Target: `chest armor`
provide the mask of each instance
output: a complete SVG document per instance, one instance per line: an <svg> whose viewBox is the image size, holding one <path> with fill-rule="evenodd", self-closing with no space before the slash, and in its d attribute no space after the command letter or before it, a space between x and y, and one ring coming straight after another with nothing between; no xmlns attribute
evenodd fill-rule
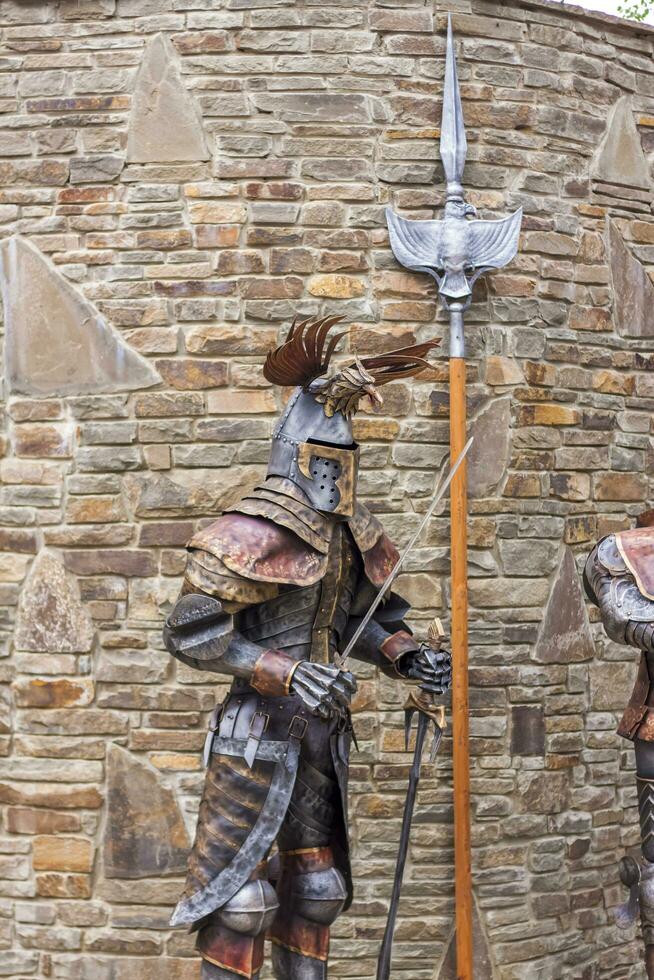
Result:
<svg viewBox="0 0 654 980"><path fill-rule="evenodd" d="M300 658L322 663L332 662L347 623L361 569L361 561L346 524L337 524L332 535L325 574L320 582L308 587L282 586L279 596L242 611L235 618L235 628L249 640L267 648L282 650Z"/></svg>

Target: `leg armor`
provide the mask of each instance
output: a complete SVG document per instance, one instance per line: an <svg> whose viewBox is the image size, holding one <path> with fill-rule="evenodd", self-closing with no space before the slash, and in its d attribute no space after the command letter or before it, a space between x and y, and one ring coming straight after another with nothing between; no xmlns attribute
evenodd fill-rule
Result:
<svg viewBox="0 0 654 980"><path fill-rule="evenodd" d="M654 980L654 742L635 739L637 775L637 785L641 838L641 845L643 858L639 878L635 872L633 885L638 884L638 899L645 952L646 969L649 980Z"/></svg>
<svg viewBox="0 0 654 980"><path fill-rule="evenodd" d="M321 847L281 853L281 873L278 888L280 899L280 911L269 933L273 945L272 956L275 975L279 980L326 980L329 945L329 928L344 906L347 894L344 878L335 867L330 847Z"/></svg>
<svg viewBox="0 0 654 980"><path fill-rule="evenodd" d="M208 916L198 934L197 948L203 959L202 980L234 980L238 977L256 980L263 961L265 932L275 918L279 905L274 888L267 880L257 878L246 883L224 906Z"/></svg>

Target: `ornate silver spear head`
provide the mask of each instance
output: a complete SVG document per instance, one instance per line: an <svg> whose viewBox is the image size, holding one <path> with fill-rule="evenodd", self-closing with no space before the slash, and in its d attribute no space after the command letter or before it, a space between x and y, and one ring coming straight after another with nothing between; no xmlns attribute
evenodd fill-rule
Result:
<svg viewBox="0 0 654 980"><path fill-rule="evenodd" d="M467 147L452 35L451 19L448 15L448 27L440 147L440 153L446 177L446 200L443 220L408 220L394 213L390 207L386 209L391 247L398 261L409 270L426 272L435 279L441 299L450 312L452 330L450 356L463 357L463 332L462 313L470 303L473 283L483 272L506 265L516 255L522 216L522 208L506 219L467 221L468 216L476 214L476 209L465 201L462 183Z"/></svg>

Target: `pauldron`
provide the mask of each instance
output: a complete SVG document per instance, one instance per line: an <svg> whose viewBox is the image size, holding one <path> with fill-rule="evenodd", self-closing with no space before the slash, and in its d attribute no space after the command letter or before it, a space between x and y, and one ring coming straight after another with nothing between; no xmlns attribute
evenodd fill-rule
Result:
<svg viewBox="0 0 654 980"><path fill-rule="evenodd" d="M650 652L654 651L654 601L642 591L642 582L638 582L629 554L629 539L623 540L630 532L623 535L610 534L600 541L588 557L584 572L584 582L588 598L599 607L605 630L609 637L616 642L633 646ZM654 555L651 561L654 571Z"/></svg>

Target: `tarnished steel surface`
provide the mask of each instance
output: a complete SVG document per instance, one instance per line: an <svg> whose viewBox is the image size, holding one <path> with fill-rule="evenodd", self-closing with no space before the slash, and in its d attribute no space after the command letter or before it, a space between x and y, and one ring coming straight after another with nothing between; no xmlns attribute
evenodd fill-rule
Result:
<svg viewBox="0 0 654 980"><path fill-rule="evenodd" d="M654 707L649 703L654 700L650 674L651 667L648 661L648 653L642 651L637 675L631 695L618 727L618 733L631 740L636 739L648 741L654 741Z"/></svg>
<svg viewBox="0 0 654 980"><path fill-rule="evenodd" d="M328 961L305 956L273 942L272 949L272 961L274 974L277 980L327 980L328 972Z"/></svg>
<svg viewBox="0 0 654 980"><path fill-rule="evenodd" d="M312 506L324 512L351 516L354 512L359 459L358 448L353 438L351 418L339 411L327 416L322 405L316 397L324 385L323 381L315 381L305 387L296 387L274 432L267 475L287 478L303 490ZM315 467L307 465L314 453L316 458L323 450L337 460L344 482L332 488L333 492L325 493L326 486Z"/></svg>
<svg viewBox="0 0 654 980"><path fill-rule="evenodd" d="M190 856L187 883L173 920L175 924L198 922L227 902L247 880L267 854L276 839L290 849L306 845L303 833L315 834L317 828L325 834L319 842L326 845L333 842L339 868L349 886L350 874L344 813L341 801L346 792L347 769L335 770L333 740L348 741L348 736L338 736L337 722L306 715L301 699L295 695L264 699L251 695L229 695L224 704L209 763L199 815L195 842ZM243 758L255 714L265 710L267 720L252 767L248 768ZM301 741L288 734L295 716L306 717L306 730ZM302 779L296 803L294 793L298 769ZM295 735L301 734L303 726L292 725ZM340 752L347 758L347 747L345 743Z"/></svg>
<svg viewBox="0 0 654 980"><path fill-rule="evenodd" d="M248 578L266 582L309 585L319 580L323 573L324 557L295 534L269 520L237 513L228 513L194 536L187 547L192 551L197 550L208 552L221 560L231 571Z"/></svg>
<svg viewBox="0 0 654 980"><path fill-rule="evenodd" d="M382 534L372 548L362 553L366 575L375 586L381 587L396 564L400 556L398 550L386 534Z"/></svg>
<svg viewBox="0 0 654 980"><path fill-rule="evenodd" d="M347 895L344 879L335 866L334 856L330 847L318 847L308 850L281 852L281 873L277 886L280 903L280 910L268 934L273 943L303 956L326 962L329 949L329 927L343 908Z"/></svg>
<svg viewBox="0 0 654 980"><path fill-rule="evenodd" d="M309 658L311 649L311 630L320 598L321 587L318 583L306 588L294 588L282 591L277 597L259 606L243 610L236 618L239 630L249 639L264 646L282 650L290 653Z"/></svg>
<svg viewBox="0 0 654 980"><path fill-rule="evenodd" d="M340 817L340 803L338 783L335 772L327 773L323 772L302 758L300 764L295 787L286 816L278 837L278 845L281 851L294 851L299 849L324 847L331 843L332 832L336 819Z"/></svg>
<svg viewBox="0 0 654 980"><path fill-rule="evenodd" d="M313 548L327 555L335 528L343 525L328 519L313 509L302 491L289 480L268 478L264 484L256 488L239 503L235 511L264 517L291 530ZM399 557L398 549L385 534L379 521L359 502L353 516L345 522L363 559L366 575L377 588L381 585Z"/></svg>
<svg viewBox="0 0 654 980"><path fill-rule="evenodd" d="M617 643L625 643L652 654L654 650L654 602L643 591L642 578L636 579L625 556L629 553L629 542L634 543L635 551L631 556L634 560L634 568L639 567L643 575L653 575L654 555L648 560L647 552L649 545L639 536L652 528L638 528L633 532L622 532L626 534L634 533L634 538L626 540L623 547L620 543L621 535L609 535L597 544L587 558L583 576L586 593L589 599L599 607L605 632Z"/></svg>
<svg viewBox="0 0 654 980"><path fill-rule="evenodd" d="M220 600L201 594L190 593L184 595L178 600L166 621L163 633L164 644L173 655L183 660L190 658L198 662L217 659L223 656L229 645L233 627L232 616L226 613Z"/></svg>
<svg viewBox="0 0 654 980"><path fill-rule="evenodd" d="M224 798L235 785L244 791L243 782L248 776L243 772L234 774L231 757L214 756L224 768L218 770L212 783L205 810L199 816L198 835L192 854L198 861L190 866L190 874L195 881L203 882L200 876L206 869L213 872L211 877L200 890L185 896L178 905L171 920L172 925L195 922L226 903L247 880L253 869L268 852L277 835L287 809L295 780L300 746L298 740L290 739L285 759L273 765L256 759L252 768L265 782L268 774L264 772L270 765L274 766L264 798L259 800L258 810L239 804L240 817L235 825L236 814L225 805ZM234 845L232 855L228 853L229 844Z"/></svg>
<svg viewBox="0 0 654 980"><path fill-rule="evenodd" d="M347 619L358 572L353 543L344 525L337 525L334 530L328 556L327 567L321 582L320 598L312 629L311 660L321 663L329 663L335 654L339 637L338 629L342 630ZM337 610L342 612L337 624Z"/></svg>
<svg viewBox="0 0 654 980"><path fill-rule="evenodd" d="M256 490L252 495L243 499L235 510L239 513L266 518L291 531L321 554L327 554L331 537L331 526L328 535L325 539L305 523L301 514L296 512L301 508L296 508L291 498L276 494L273 500L273 495L267 492L262 492L255 497Z"/></svg>
<svg viewBox="0 0 654 980"><path fill-rule="evenodd" d="M184 591L200 591L220 598L228 611L233 612L245 605L263 602L277 594L279 590L278 583L255 581L229 570L220 559L206 551L197 549L189 553L185 572Z"/></svg>
<svg viewBox="0 0 654 980"><path fill-rule="evenodd" d="M326 551L328 547L334 524L334 519L331 515L323 514L312 506L307 496L295 483L285 478L274 476L268 476L263 483L256 487L251 494L246 494L245 499L260 499L264 498L276 501L280 506L287 507L302 523L309 530L314 532L323 542L323 547L318 549Z"/></svg>
<svg viewBox="0 0 654 980"><path fill-rule="evenodd" d="M612 575L622 575L628 571L626 564L618 548L615 534L609 534L600 541L597 546L597 558L600 564Z"/></svg>
<svg viewBox="0 0 654 980"><path fill-rule="evenodd" d="M250 936L255 936L265 932L271 925L280 906L275 889L268 880L261 878L254 878L243 885L239 890L216 914L220 922L234 932Z"/></svg>
<svg viewBox="0 0 654 980"><path fill-rule="evenodd" d="M350 530L359 549L363 553L369 551L377 542L384 532L381 522L361 502L358 502L353 516L348 522Z"/></svg>
<svg viewBox="0 0 654 980"><path fill-rule="evenodd" d="M244 637L265 647L282 650L291 655L325 663L332 660L347 625L353 600L361 581L362 564L346 524L342 524L335 530L322 581L305 589L283 589L277 597L259 605L243 610L235 616L235 625Z"/></svg>
<svg viewBox="0 0 654 980"><path fill-rule="evenodd" d="M650 600L654 600L654 527L644 527L616 533L616 545L628 568L635 580L642 594Z"/></svg>

